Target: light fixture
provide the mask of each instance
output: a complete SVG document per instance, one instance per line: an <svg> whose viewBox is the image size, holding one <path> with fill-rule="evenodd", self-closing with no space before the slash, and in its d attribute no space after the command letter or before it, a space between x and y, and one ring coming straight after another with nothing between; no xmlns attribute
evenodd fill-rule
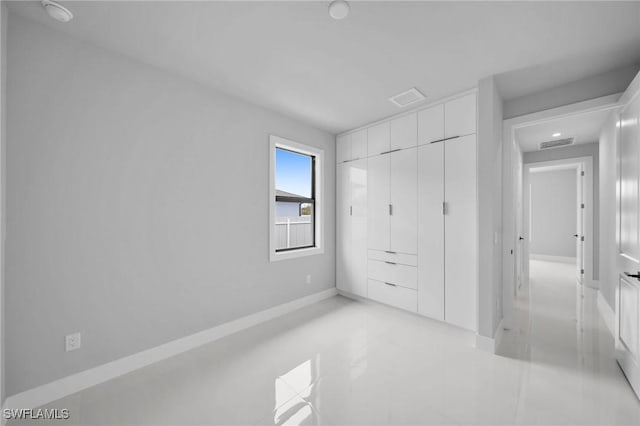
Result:
<svg viewBox="0 0 640 426"><path fill-rule="evenodd" d="M60 22L66 23L73 19L73 14L70 10L58 3L54 1L50 0L42 0L41 3L48 15L52 18Z"/></svg>
<svg viewBox="0 0 640 426"><path fill-rule="evenodd" d="M340 20L345 18L349 14L350 8L349 4L344 0L333 0L329 5L329 14L333 19Z"/></svg>
<svg viewBox="0 0 640 426"><path fill-rule="evenodd" d="M557 133L553 133L552 136L552 137L556 138L554 137L560 137L561 135L561 133L559 132L555 132Z"/></svg>

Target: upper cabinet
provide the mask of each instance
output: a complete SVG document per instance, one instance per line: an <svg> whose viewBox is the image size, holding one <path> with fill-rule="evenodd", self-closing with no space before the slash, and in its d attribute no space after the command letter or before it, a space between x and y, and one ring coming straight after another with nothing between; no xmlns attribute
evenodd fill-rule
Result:
<svg viewBox="0 0 640 426"><path fill-rule="evenodd" d="M417 144L417 113L413 113L408 115L397 118L390 121L390 150L394 150L415 147Z"/></svg>
<svg viewBox="0 0 640 426"><path fill-rule="evenodd" d="M385 122L368 128L368 155L371 156L378 155L382 153L390 151L390 122Z"/></svg>
<svg viewBox="0 0 640 426"><path fill-rule="evenodd" d="M418 112L418 144L422 145L437 141L444 139L444 105L442 104L437 105Z"/></svg>
<svg viewBox="0 0 640 426"><path fill-rule="evenodd" d="M362 129L362 130L355 132L351 134L351 160L363 159L367 157L367 129Z"/></svg>
<svg viewBox="0 0 640 426"><path fill-rule="evenodd" d="M342 163L351 159L351 134L344 135L336 137L336 163Z"/></svg>
<svg viewBox="0 0 640 426"><path fill-rule="evenodd" d="M356 132L345 135L338 136L336 140L336 162L340 163L367 158L367 129L363 129Z"/></svg>
<svg viewBox="0 0 640 426"><path fill-rule="evenodd" d="M445 130L444 138L447 138L459 136L463 136L476 133L476 115L477 107L476 94L472 93L463 97L452 100L444 104Z"/></svg>

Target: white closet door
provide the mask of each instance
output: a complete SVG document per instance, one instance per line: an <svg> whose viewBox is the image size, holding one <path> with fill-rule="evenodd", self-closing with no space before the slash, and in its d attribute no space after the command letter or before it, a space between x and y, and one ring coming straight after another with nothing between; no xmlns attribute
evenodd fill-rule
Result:
<svg viewBox="0 0 640 426"><path fill-rule="evenodd" d="M443 139L444 137L444 105L440 104L418 112L418 144L420 145Z"/></svg>
<svg viewBox="0 0 640 426"><path fill-rule="evenodd" d="M337 211L336 224L336 285L338 289L350 292L352 292L352 284L351 270L350 266L352 262L351 223L351 209L350 168L350 163L341 163L336 166L336 213Z"/></svg>
<svg viewBox="0 0 640 426"><path fill-rule="evenodd" d="M477 241L476 230L476 134L445 141L445 216L445 320L455 325L475 331L477 327L476 314Z"/></svg>
<svg viewBox="0 0 640 426"><path fill-rule="evenodd" d="M390 213L390 250L396 252L417 254L417 154L415 149L405 149L390 154L390 202L391 206Z"/></svg>
<svg viewBox="0 0 640 426"><path fill-rule="evenodd" d="M445 104L445 138L467 135L476 133L476 94L473 93L466 96L450 101Z"/></svg>
<svg viewBox="0 0 640 426"><path fill-rule="evenodd" d="M389 193L389 180L390 154L373 156L368 159L367 181L368 195L367 199L368 211L368 248L379 250L389 250L389 226L390 222L389 207L390 202Z"/></svg>
<svg viewBox="0 0 640 426"><path fill-rule="evenodd" d="M351 159L355 160L358 159L363 159L367 157L367 128L362 130L358 131L351 134Z"/></svg>
<svg viewBox="0 0 640 426"><path fill-rule="evenodd" d="M336 162L341 163L347 161L351 159L351 135L344 135L336 138Z"/></svg>
<svg viewBox="0 0 640 426"><path fill-rule="evenodd" d="M390 150L409 148L417 145L417 116L416 112L411 114L395 119L390 122Z"/></svg>
<svg viewBox="0 0 640 426"><path fill-rule="evenodd" d="M372 127L368 128L368 140L367 145L368 155L371 156L377 155L390 150L390 127L389 122L385 122Z"/></svg>
<svg viewBox="0 0 640 426"><path fill-rule="evenodd" d="M444 187L444 142L420 146L418 150L418 291L418 312L423 315L440 320L445 320L444 234L444 217L443 213Z"/></svg>
<svg viewBox="0 0 640 426"><path fill-rule="evenodd" d="M367 158L356 160L350 163L350 183L352 210L351 223L351 244L352 249L351 258L352 293L363 297L367 297L367 266L368 260L367 249Z"/></svg>

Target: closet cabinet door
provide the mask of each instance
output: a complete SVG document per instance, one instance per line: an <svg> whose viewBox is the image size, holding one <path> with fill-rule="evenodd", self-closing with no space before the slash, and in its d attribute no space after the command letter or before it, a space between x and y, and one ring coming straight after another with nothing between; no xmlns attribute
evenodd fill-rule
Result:
<svg viewBox="0 0 640 426"><path fill-rule="evenodd" d="M351 199L350 180L349 176L350 170L350 163L341 163L336 166L336 235L336 284L337 288L348 292L352 292L352 279L350 271L350 265L352 261L351 220Z"/></svg>
<svg viewBox="0 0 640 426"><path fill-rule="evenodd" d="M421 145L430 143L434 141L441 140L444 138L444 105L440 104L418 112L418 144Z"/></svg>
<svg viewBox="0 0 640 426"><path fill-rule="evenodd" d="M445 143L435 143L418 147L418 275L418 312L422 315L443 321L445 316L444 237L444 222L445 218L443 214L444 186L444 149Z"/></svg>
<svg viewBox="0 0 640 426"><path fill-rule="evenodd" d="M390 122L390 148L391 150L415 147L417 144L417 116L416 112L411 114L395 119Z"/></svg>
<svg viewBox="0 0 640 426"><path fill-rule="evenodd" d="M378 250L389 250L389 226L390 222L389 207L390 201L389 192L390 154L374 156L368 159L367 181L368 195L367 199L368 211L368 248Z"/></svg>
<svg viewBox="0 0 640 426"><path fill-rule="evenodd" d="M351 159L351 135L344 135L336 138L336 163L342 163Z"/></svg>
<svg viewBox="0 0 640 426"><path fill-rule="evenodd" d="M447 322L473 331L477 329L476 320L477 245L476 226L477 205L476 198L476 134L466 136L445 142L445 200L446 204L445 225L445 318Z"/></svg>
<svg viewBox="0 0 640 426"><path fill-rule="evenodd" d="M476 93L471 94L445 103L445 138L468 135L476 133L476 113L477 109L476 102Z"/></svg>
<svg viewBox="0 0 640 426"><path fill-rule="evenodd" d="M352 212L351 219L351 261L352 293L363 297L367 297L367 264L368 262L367 247L367 158L356 160L350 163L350 185Z"/></svg>
<svg viewBox="0 0 640 426"><path fill-rule="evenodd" d="M395 252L417 254L417 161L415 148L390 153L390 201L391 207L390 212L390 250Z"/></svg>
<svg viewBox="0 0 640 426"><path fill-rule="evenodd" d="M362 130L358 131L351 134L351 160L363 159L367 157L367 128Z"/></svg>
<svg viewBox="0 0 640 426"><path fill-rule="evenodd" d="M368 156L374 156L386 152L390 151L390 126L389 122L385 122L368 128L368 143L367 141L368 149Z"/></svg>

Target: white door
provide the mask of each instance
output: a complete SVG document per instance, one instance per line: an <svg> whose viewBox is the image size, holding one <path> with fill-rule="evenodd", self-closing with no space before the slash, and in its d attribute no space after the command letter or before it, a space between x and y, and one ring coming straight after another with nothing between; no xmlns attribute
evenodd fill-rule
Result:
<svg viewBox="0 0 640 426"><path fill-rule="evenodd" d="M577 218L576 222L577 228L574 236L576 240L576 269L577 279L579 283L583 284L584 272L584 228L585 224L584 211L584 204L585 200L584 193L585 188L584 183L584 167L582 164L578 167L577 174L577 192L576 190L577 198Z"/></svg>
<svg viewBox="0 0 640 426"><path fill-rule="evenodd" d="M445 172L445 269L445 321L470 330L476 330L476 279L477 275L476 196L476 134L445 141Z"/></svg>
<svg viewBox="0 0 640 426"><path fill-rule="evenodd" d="M351 213L351 271L351 293L365 297L367 296L367 262L368 258L367 253L367 161L365 157L364 159L356 160L349 163L350 171Z"/></svg>
<svg viewBox="0 0 640 426"><path fill-rule="evenodd" d="M350 268L352 251L351 244L351 196L349 172L350 168L350 163L341 163L336 166L336 231L336 284L337 288L348 292L352 292Z"/></svg>
<svg viewBox="0 0 640 426"><path fill-rule="evenodd" d="M367 128L362 130L358 131L351 134L351 159L357 160L358 159L363 159L367 157Z"/></svg>
<svg viewBox="0 0 640 426"><path fill-rule="evenodd" d="M444 105L440 104L420 111L418 113L418 144L420 145L427 144L444 139Z"/></svg>
<svg viewBox="0 0 640 426"><path fill-rule="evenodd" d="M445 299L444 254L444 223L445 217L443 213L444 189L444 142L419 146L418 151L418 312L423 315L443 321L445 317L444 303Z"/></svg>
<svg viewBox="0 0 640 426"><path fill-rule="evenodd" d="M368 242L368 248L378 250L390 250L389 246L390 234L389 230L390 222L390 191L389 187L390 161L390 154L379 155L368 158L367 182L368 194L367 201L368 209L367 232Z"/></svg>
<svg viewBox="0 0 640 426"><path fill-rule="evenodd" d="M390 250L394 252L416 254L417 250L417 160L415 149L406 149L389 154L390 160L390 196L389 200L390 206L389 212L390 216Z"/></svg>
<svg viewBox="0 0 640 426"><path fill-rule="evenodd" d="M367 147L368 155L371 156L378 155L390 151L390 126L389 122L385 122L368 128L368 134Z"/></svg>
<svg viewBox="0 0 640 426"><path fill-rule="evenodd" d="M640 95L636 99L622 110L620 120L620 137L618 154L618 173L617 177L618 197L616 205L619 223L618 234L618 280L616 295L616 357L629 382L640 398L640 278L640 261L639 222L640 216L638 195L640 172L640 132L639 128L640 112Z"/></svg>
<svg viewBox="0 0 640 426"><path fill-rule="evenodd" d="M343 135L336 138L336 159L337 163L342 163L351 159L351 135Z"/></svg>
<svg viewBox="0 0 640 426"><path fill-rule="evenodd" d="M444 117L445 119L445 133L444 137L448 138L472 134L476 134L476 94L472 93L463 97L449 101L445 105Z"/></svg>
<svg viewBox="0 0 640 426"><path fill-rule="evenodd" d="M523 224L523 171L522 154L513 140L513 148L516 167L516 172L515 187L514 191L515 195L515 235L517 239L515 246L515 259L516 263L515 274L515 286L512 296L516 295L519 287L523 284L524 278L524 251L525 232Z"/></svg>

